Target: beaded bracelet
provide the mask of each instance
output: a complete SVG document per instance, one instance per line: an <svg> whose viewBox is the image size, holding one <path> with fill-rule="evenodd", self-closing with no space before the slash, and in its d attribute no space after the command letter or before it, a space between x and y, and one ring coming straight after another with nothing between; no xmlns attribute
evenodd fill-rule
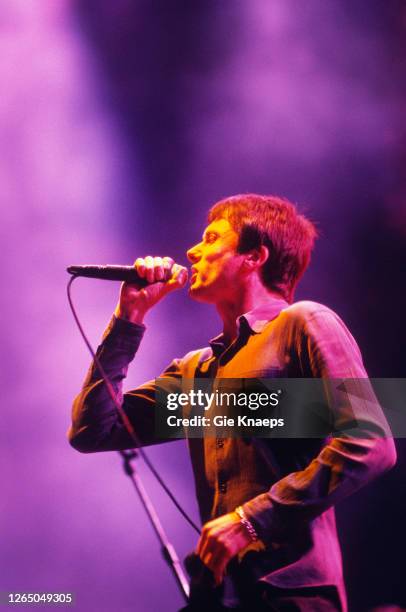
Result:
<svg viewBox="0 0 406 612"><path fill-rule="evenodd" d="M254 527L251 522L252 521L249 521L242 507L238 506L235 510L236 514L240 517L240 521L244 527L245 527L249 534L253 542L258 541L259 537Z"/></svg>

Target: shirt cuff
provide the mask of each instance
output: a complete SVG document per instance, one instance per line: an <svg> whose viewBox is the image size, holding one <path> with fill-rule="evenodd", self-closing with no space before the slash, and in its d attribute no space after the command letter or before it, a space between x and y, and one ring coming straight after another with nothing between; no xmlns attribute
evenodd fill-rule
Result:
<svg viewBox="0 0 406 612"><path fill-rule="evenodd" d="M123 348L133 349L137 349L141 341L147 327L143 324L133 323L124 319L120 319L113 315L103 335L103 344L106 345L114 344L115 346L119 346Z"/></svg>

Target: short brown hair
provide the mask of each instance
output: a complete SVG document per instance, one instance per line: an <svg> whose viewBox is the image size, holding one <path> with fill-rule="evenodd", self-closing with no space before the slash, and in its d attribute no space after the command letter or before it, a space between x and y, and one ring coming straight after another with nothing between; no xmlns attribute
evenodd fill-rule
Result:
<svg viewBox="0 0 406 612"><path fill-rule="evenodd" d="M218 202L210 209L208 217L209 223L219 218L227 218L234 230L239 233L238 253L244 253L264 245L269 249L269 257L263 266L261 272L263 285L281 294L288 302L292 301L296 285L309 264L312 251L317 234L316 228L312 222L303 215L299 214L294 204L283 198L253 194L242 194L229 197Z"/></svg>

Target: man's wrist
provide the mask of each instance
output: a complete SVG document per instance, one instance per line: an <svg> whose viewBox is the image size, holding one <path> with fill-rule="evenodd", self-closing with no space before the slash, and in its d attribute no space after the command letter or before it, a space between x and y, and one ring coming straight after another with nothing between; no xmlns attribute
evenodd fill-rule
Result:
<svg viewBox="0 0 406 612"><path fill-rule="evenodd" d="M146 314L147 310L139 308L131 310L131 312L126 312L118 305L116 308L114 313L116 317L121 320L127 321L134 324L143 325L143 321Z"/></svg>

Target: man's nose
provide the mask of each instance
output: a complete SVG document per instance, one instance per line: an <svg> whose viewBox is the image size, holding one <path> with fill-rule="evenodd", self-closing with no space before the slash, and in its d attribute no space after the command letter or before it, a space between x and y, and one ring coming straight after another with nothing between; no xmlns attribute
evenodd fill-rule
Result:
<svg viewBox="0 0 406 612"><path fill-rule="evenodd" d="M199 259L200 257L198 253L198 245L195 245L188 250L186 254L188 259L191 263L196 263Z"/></svg>

